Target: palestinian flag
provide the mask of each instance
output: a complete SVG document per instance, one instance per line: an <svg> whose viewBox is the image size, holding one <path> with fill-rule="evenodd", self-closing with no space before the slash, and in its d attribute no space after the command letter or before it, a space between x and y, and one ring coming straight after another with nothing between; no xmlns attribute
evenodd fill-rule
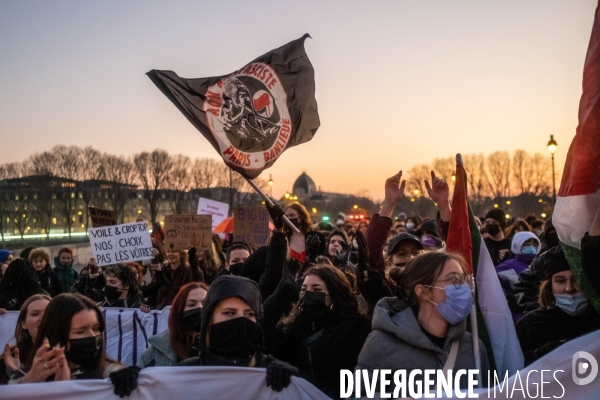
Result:
<svg viewBox="0 0 600 400"><path fill-rule="evenodd" d="M525 365L520 345L517 338L513 320L493 264L475 221L474 216L467 199L466 180L466 173L463 166L461 155L457 153L456 179L452 202L452 213L446 245L446 251L463 255L475 279L475 301L477 328L479 337L485 345L491 369L495 369L499 376L503 376L507 370L510 377Z"/></svg>
<svg viewBox="0 0 600 400"><path fill-rule="evenodd" d="M221 156L226 164L248 179L255 178L265 169L271 166L286 149L312 139L320 125L315 96L314 70L304 50L304 41L310 35L306 34L300 38L261 56L234 72L224 76L192 79L181 78L173 71L152 70L146 74L203 135Z"/></svg>
<svg viewBox="0 0 600 400"><path fill-rule="evenodd" d="M589 231L595 214L600 202L600 21L598 17L599 8L597 7L583 72L583 90L580 102L578 116L579 124L568 152L552 219L566 257L577 280L580 284L584 293L596 310L600 310L600 302L598 294L590 284L582 268L581 259L581 240L585 233Z"/></svg>

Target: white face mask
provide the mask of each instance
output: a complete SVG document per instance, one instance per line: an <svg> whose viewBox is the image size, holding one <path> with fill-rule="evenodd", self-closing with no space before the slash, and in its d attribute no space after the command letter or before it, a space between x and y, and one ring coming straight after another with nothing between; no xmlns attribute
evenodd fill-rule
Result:
<svg viewBox="0 0 600 400"><path fill-rule="evenodd" d="M406 229L411 230L415 228L415 224L411 222L408 222L405 224L406 228Z"/></svg>

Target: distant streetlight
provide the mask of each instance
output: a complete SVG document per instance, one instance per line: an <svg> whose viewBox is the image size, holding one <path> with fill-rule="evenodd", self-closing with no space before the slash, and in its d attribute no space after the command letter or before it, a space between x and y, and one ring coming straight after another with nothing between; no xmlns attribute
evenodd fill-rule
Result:
<svg viewBox="0 0 600 400"><path fill-rule="evenodd" d="M353 207L354 209L358 209L358 205L354 205Z"/></svg>
<svg viewBox="0 0 600 400"><path fill-rule="evenodd" d="M268 182L268 184L270 188L270 197L273 198L272 190L274 182L272 179L272 178L271 174Z"/></svg>
<svg viewBox="0 0 600 400"><path fill-rule="evenodd" d="M552 164L552 177L553 189L553 193L554 205L556 202L556 197L555 176L555 172L554 155L557 148L557 143L554 139L552 134L550 140L547 145L548 149L551 154Z"/></svg>
<svg viewBox="0 0 600 400"><path fill-rule="evenodd" d="M290 196L289 192L286 192L284 196L286 198L284 199L289 199L290 197Z"/></svg>
<svg viewBox="0 0 600 400"><path fill-rule="evenodd" d="M452 182L455 182L456 180L456 175L454 172L451 177Z"/></svg>
<svg viewBox="0 0 600 400"><path fill-rule="evenodd" d="M418 197L419 191L418 189L414 189L413 193L416 197L417 195Z"/></svg>

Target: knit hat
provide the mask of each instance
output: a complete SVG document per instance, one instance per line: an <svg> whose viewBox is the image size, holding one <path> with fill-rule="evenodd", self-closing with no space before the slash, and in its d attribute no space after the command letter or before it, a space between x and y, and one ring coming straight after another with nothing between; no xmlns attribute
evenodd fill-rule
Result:
<svg viewBox="0 0 600 400"><path fill-rule="evenodd" d="M498 222L499 223L502 230L506 229L506 215L504 211L499 208L495 208L491 210L486 214L485 219L489 218L494 220Z"/></svg>
<svg viewBox="0 0 600 400"><path fill-rule="evenodd" d="M11 251L7 250L0 250L0 261L1 263L5 262L9 255L13 254Z"/></svg>
<svg viewBox="0 0 600 400"><path fill-rule="evenodd" d="M438 238L442 237L441 236L436 222L432 220L427 220L425 221L424 221L416 232L416 233L419 237L423 235L423 233L427 232Z"/></svg>
<svg viewBox="0 0 600 400"><path fill-rule="evenodd" d="M557 246L552 248L545 253L545 261L544 280L551 279L554 274L563 271L570 270L570 267L567 261L564 253L561 246Z"/></svg>

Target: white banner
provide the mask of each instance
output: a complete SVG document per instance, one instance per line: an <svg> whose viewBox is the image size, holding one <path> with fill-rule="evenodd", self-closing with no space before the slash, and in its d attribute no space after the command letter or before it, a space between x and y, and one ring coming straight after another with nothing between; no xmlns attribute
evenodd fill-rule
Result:
<svg viewBox="0 0 600 400"><path fill-rule="evenodd" d="M145 222L135 222L125 224L93 228L88 228L89 237L93 255L96 259L99 266L142 260L148 260L153 258L152 254L152 245L147 223Z"/></svg>
<svg viewBox="0 0 600 400"><path fill-rule="evenodd" d="M266 386L266 369L231 367L152 367L141 370L138 381L138 387L127 399L136 400L159 399L206 399L217 400L250 399L273 400L277 399L318 400L330 399L306 380L294 376L289 386L279 393ZM0 399L23 400L29 399L39 400L42 395L44 400L95 400L120 399L114 393L114 389L109 379L103 380L82 380L13 385L3 386L0 392Z"/></svg>
<svg viewBox="0 0 600 400"><path fill-rule="evenodd" d="M148 339L168 328L168 317L170 313L170 306L160 310L154 310L146 314L138 309L101 308L106 324L104 339L107 354L114 359L119 361L126 365L136 365L140 357L149 346ZM0 315L0 341L2 352L6 343L10 341L14 345L14 331L19 312L15 311Z"/></svg>
<svg viewBox="0 0 600 400"><path fill-rule="evenodd" d="M212 214L212 230L214 231L215 227L225 219L227 218L229 209L229 205L228 204L204 198L199 198L197 214Z"/></svg>

